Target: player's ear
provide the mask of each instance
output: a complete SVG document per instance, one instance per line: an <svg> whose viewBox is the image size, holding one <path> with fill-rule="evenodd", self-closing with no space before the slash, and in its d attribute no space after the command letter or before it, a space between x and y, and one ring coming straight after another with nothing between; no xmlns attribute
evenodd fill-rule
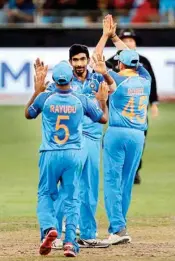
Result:
<svg viewBox="0 0 175 261"><path fill-rule="evenodd" d="M87 59L87 64L89 64L90 60L90 58Z"/></svg>
<svg viewBox="0 0 175 261"><path fill-rule="evenodd" d="M72 66L72 60L70 58L69 62Z"/></svg>

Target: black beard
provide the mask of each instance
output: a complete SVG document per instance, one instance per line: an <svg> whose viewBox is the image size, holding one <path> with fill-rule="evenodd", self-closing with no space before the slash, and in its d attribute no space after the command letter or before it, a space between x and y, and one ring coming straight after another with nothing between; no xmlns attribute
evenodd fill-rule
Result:
<svg viewBox="0 0 175 261"><path fill-rule="evenodd" d="M77 68L76 70L75 68L75 73L79 76L83 76L81 75L85 72L85 68ZM77 71L77 69L82 69L84 71L81 72Z"/></svg>
<svg viewBox="0 0 175 261"><path fill-rule="evenodd" d="M82 76L84 72L77 72L75 73L79 76Z"/></svg>

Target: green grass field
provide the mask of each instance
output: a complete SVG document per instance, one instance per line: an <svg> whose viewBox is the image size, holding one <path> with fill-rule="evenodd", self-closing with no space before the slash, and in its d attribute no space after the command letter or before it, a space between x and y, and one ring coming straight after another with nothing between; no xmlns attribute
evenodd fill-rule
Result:
<svg viewBox="0 0 175 261"><path fill-rule="evenodd" d="M37 161L38 163L38 150L41 138L40 123L40 119L33 121L27 121L24 117L24 108L19 106L9 107L11 106L2 106L0 109L1 120L0 137L0 185L0 231L3 231L4 235L8 237L8 233L16 233L21 229L28 229L36 233L37 240L39 240L39 234L37 230L37 222L35 213L36 203L38 172ZM160 116L156 119L152 120L150 116L150 125L144 157L143 168L141 173L142 177L142 184L134 187L132 203L129 213L129 226L132 232L138 229L144 229L158 227L174 228L175 204L175 119L175 104L160 104ZM100 199L97 216L99 224L99 230L103 234L107 229L107 221L104 209L103 198L103 190L101 182L100 191ZM18 253L18 259L13 260L40 260L36 258L30 258ZM8 255L8 246L6 254L0 255L9 259L6 260L12 260L15 256ZM132 260L152 260L152 259L139 257ZM171 256L169 259L153 259L155 260L171 260ZM173 240L175 246L175 236ZM125 260L121 258L116 260ZM142 240L141 235L138 236ZM2 239L0 235L0 243ZM55 260L56 256L52 259ZM2 249L1 242L0 247Z"/></svg>

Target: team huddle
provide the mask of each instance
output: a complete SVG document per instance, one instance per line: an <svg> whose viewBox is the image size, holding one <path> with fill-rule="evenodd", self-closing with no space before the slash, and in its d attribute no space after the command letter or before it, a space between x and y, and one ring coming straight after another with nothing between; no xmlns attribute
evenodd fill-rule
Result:
<svg viewBox="0 0 175 261"><path fill-rule="evenodd" d="M73 44L69 50L69 62L63 60L53 68L52 74L53 82L45 85L48 67L37 58L35 65L35 91L25 109L25 118L30 119L36 118L42 112L42 142L40 148L38 198L37 214L41 233L41 243L39 251L41 255L48 255L52 248L64 250L64 255L68 257L75 257L79 251L79 248L88 247L104 248L114 245L131 242L131 238L127 232L127 224L126 217L130 203L133 184L135 176L142 154L144 142L144 132L147 128L147 110L150 92L151 78L148 72L139 62L139 56L136 51L128 49L116 34L116 26L109 14L103 21L103 34L98 43L91 58L87 47L79 44ZM98 201L100 156L101 144L103 142L103 156L104 196L105 208L109 223L108 231L110 235L107 239L100 240L96 238L98 234L95 217ZM120 49L116 56L118 60L119 73L107 69L103 55L103 50L109 37L113 40L116 47ZM65 219L65 238L63 242L61 238L64 221ZM108 123L108 129L103 134L103 124ZM75 238L78 231L79 239ZM92 69L88 70L88 63Z"/></svg>

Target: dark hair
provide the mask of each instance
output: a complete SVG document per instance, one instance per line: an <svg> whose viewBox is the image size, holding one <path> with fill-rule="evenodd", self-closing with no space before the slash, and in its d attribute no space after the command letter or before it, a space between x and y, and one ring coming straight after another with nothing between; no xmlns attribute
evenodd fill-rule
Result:
<svg viewBox="0 0 175 261"><path fill-rule="evenodd" d="M124 64L120 61L118 59L118 63L117 67L119 71L119 64L120 62L124 65L126 69L130 69L137 70L137 66L129 66Z"/></svg>
<svg viewBox="0 0 175 261"><path fill-rule="evenodd" d="M78 55L76 54L82 53L86 54L87 58L89 58L89 52L87 46L79 44L75 44L71 46L69 50L69 59L71 60L73 56Z"/></svg>

